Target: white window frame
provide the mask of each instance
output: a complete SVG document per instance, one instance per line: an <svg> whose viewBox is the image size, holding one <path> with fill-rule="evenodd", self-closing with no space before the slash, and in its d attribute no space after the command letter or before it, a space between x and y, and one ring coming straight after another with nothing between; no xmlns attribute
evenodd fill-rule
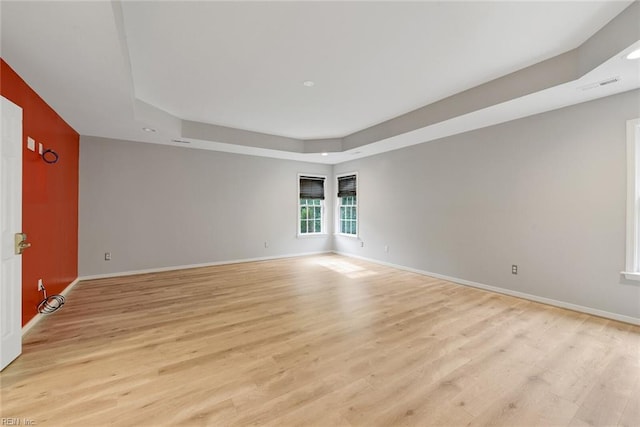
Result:
<svg viewBox="0 0 640 427"><path fill-rule="evenodd" d="M297 214L296 233L298 238L322 237L327 235L326 212L327 186L327 176L309 173L298 173L297 180ZM321 211L321 232L305 233L301 233L300 225L301 219L300 212L302 206L300 202L300 179L303 177L324 178L323 182L325 199L320 201Z"/></svg>
<svg viewBox="0 0 640 427"><path fill-rule="evenodd" d="M351 172L347 173L342 173L335 176L336 201L335 218L336 218L335 225L335 235L342 236L350 238L358 239L360 235L360 208L359 183L359 179L358 172ZM346 176L350 176L355 174L356 178L356 205L355 203L356 211L356 234L349 234L341 232L340 221L341 221L340 214L341 198L337 196L338 182L338 178Z"/></svg>
<svg viewBox="0 0 640 427"><path fill-rule="evenodd" d="M627 121L627 229L626 262L625 271L621 273L628 279L640 281L640 262L638 258L640 254L640 250L639 246L640 242L640 229L639 225L640 213L640 118Z"/></svg>

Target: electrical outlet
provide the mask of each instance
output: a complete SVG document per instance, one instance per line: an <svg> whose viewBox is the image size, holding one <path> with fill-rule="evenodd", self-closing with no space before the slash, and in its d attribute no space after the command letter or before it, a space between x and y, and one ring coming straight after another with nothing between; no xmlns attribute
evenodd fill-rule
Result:
<svg viewBox="0 0 640 427"><path fill-rule="evenodd" d="M387 254L389 252L389 248L388 245L386 245L384 246L384 250Z"/></svg>
<svg viewBox="0 0 640 427"><path fill-rule="evenodd" d="M105 253L104 257L105 261L110 261L111 259L111 253L109 252L105 252Z"/></svg>
<svg viewBox="0 0 640 427"><path fill-rule="evenodd" d="M268 248L269 246L267 241L264 241L264 248Z"/></svg>
<svg viewBox="0 0 640 427"><path fill-rule="evenodd" d="M516 265L512 265L512 274L517 275L518 273L518 266Z"/></svg>
<svg viewBox="0 0 640 427"><path fill-rule="evenodd" d="M42 279L38 279L38 285L37 283L38 291L42 291L44 288L43 281Z"/></svg>

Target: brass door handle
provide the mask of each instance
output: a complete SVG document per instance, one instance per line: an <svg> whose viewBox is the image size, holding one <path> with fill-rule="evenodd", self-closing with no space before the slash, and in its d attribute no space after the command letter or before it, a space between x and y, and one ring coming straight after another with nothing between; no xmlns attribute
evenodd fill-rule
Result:
<svg viewBox="0 0 640 427"><path fill-rule="evenodd" d="M15 236L15 255L19 255L23 253L25 249L31 247L31 243L30 243L26 241L27 237L28 236L24 233L16 233Z"/></svg>

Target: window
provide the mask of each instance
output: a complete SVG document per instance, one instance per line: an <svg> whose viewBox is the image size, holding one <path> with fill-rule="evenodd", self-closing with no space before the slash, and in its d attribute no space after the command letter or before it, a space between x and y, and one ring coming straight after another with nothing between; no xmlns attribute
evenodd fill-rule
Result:
<svg viewBox="0 0 640 427"><path fill-rule="evenodd" d="M349 196L340 198L340 234L357 235L357 213L356 196Z"/></svg>
<svg viewBox="0 0 640 427"><path fill-rule="evenodd" d="M351 174L338 176L338 198L339 216L338 233L351 236L357 236L358 232L357 186L357 174Z"/></svg>
<svg viewBox="0 0 640 427"><path fill-rule="evenodd" d="M298 234L303 235L322 234L325 232L324 221L324 189L325 177L317 176L299 175L299 201Z"/></svg>
<svg viewBox="0 0 640 427"><path fill-rule="evenodd" d="M636 280L640 280L640 234L640 145L640 118L627 121L627 226L626 271L623 273L627 279Z"/></svg>

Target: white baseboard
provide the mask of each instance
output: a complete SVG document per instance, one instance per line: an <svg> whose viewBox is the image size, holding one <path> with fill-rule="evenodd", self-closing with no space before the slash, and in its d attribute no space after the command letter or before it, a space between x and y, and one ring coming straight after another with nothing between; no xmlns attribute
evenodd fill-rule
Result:
<svg viewBox="0 0 640 427"><path fill-rule="evenodd" d="M118 277L143 274L180 270L205 267L242 263L290 258L291 258L332 253L332 251L320 251L318 252L312 252L261 257L221 261L205 263L172 266L120 272L101 274L83 276L79 277L79 281Z"/></svg>
<svg viewBox="0 0 640 427"><path fill-rule="evenodd" d="M38 312L27 324L23 326L22 331L23 336L39 322L44 316ZM81 278L77 278L69 284L59 295L66 296L69 292L76 284L80 282Z"/></svg>
<svg viewBox="0 0 640 427"><path fill-rule="evenodd" d="M525 299L575 311L619 321L636 325L640 325L640 318L617 314L589 307L582 306L535 295L484 284L467 280L435 273L365 257L353 254L336 251L332 251L336 254L354 258L415 273L445 280L459 284Z"/></svg>

